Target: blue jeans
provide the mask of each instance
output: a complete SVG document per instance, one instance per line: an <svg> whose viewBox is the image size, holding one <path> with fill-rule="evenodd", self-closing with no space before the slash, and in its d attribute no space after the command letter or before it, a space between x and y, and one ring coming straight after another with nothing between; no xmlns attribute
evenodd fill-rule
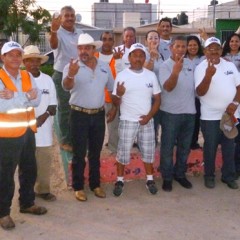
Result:
<svg viewBox="0 0 240 240"><path fill-rule="evenodd" d="M196 116L195 114L195 126L193 134L191 146L193 146L198 143L198 139L200 128L200 118L201 114L200 109L201 105L200 104L200 100L197 98L195 98Z"/></svg>
<svg viewBox="0 0 240 240"><path fill-rule="evenodd" d="M56 90L58 101L58 112L57 110L58 121L60 132L60 143L65 144L70 144L71 146L71 140L69 123L70 113L70 106L69 104L70 94L69 92L64 90L62 86L62 72L59 72L55 70L52 77L53 80L56 88Z"/></svg>
<svg viewBox="0 0 240 240"><path fill-rule="evenodd" d="M80 111L71 110L70 120L70 124L72 139L73 147L72 170L72 185L74 190L76 191L84 189L84 172L86 164L85 159L87 151L88 149L89 175L89 186L91 190L95 189L95 188L100 186L100 152L101 152L104 139L105 129L105 111L102 111L96 114L90 114L79 112Z"/></svg>
<svg viewBox="0 0 240 240"><path fill-rule="evenodd" d="M221 143L221 148L223 161L222 170L221 168L222 174L222 179L226 181L230 181L234 180L235 176L234 152L234 139L230 139L226 137L220 129L220 120L201 120L201 128L203 135L204 141L203 154L204 164L205 178L215 178L215 163L217 148L219 143Z"/></svg>
<svg viewBox="0 0 240 240"><path fill-rule="evenodd" d="M19 203L21 208L26 208L31 207L34 203L35 198L34 187L36 179L37 171L35 153L35 138L34 134L31 129L28 129L24 135L20 137L12 138L0 138L0 218L9 215L15 188L14 178L14 174L18 164L19 180Z"/></svg>
<svg viewBox="0 0 240 240"><path fill-rule="evenodd" d="M235 152L234 156L235 160L235 168L236 172L240 172L240 124L237 125L238 132L239 132L237 137L235 139ZM239 119L238 120L239 122Z"/></svg>
<svg viewBox="0 0 240 240"><path fill-rule="evenodd" d="M190 150L191 141L194 129L195 119L195 114L172 114L164 111L160 111L162 132L161 137L160 165L160 169L163 179L169 181L173 179L173 175L179 178L185 178L185 173L187 169L187 161ZM176 161L174 166L173 164L173 152L175 144L177 144L176 155Z"/></svg>

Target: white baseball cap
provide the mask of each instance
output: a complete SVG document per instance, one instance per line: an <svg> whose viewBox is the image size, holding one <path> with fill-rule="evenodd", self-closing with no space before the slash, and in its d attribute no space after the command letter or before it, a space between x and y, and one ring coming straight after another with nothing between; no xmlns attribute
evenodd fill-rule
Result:
<svg viewBox="0 0 240 240"><path fill-rule="evenodd" d="M135 50L139 49L142 50L146 55L146 50L145 46L140 43L134 43L136 44L132 44L129 51L129 54Z"/></svg>
<svg viewBox="0 0 240 240"><path fill-rule="evenodd" d="M218 38L212 37L209 38L205 41L204 48L208 47L209 45L214 43L219 45L220 46L221 46L221 42Z"/></svg>
<svg viewBox="0 0 240 240"><path fill-rule="evenodd" d="M23 53L24 51L20 44L16 42L12 41L8 41L10 42L6 42L3 46L1 50L1 55L3 55L11 51L16 49L17 50L18 50Z"/></svg>

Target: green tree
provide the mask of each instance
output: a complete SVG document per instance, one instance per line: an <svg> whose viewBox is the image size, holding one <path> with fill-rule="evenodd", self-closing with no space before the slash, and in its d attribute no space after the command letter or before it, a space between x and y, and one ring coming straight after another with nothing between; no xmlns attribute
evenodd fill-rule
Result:
<svg viewBox="0 0 240 240"><path fill-rule="evenodd" d="M8 12L8 10L10 6L14 1L15 0L1 0L0 3L0 31L2 31L4 27L4 20L6 19Z"/></svg>
<svg viewBox="0 0 240 240"><path fill-rule="evenodd" d="M19 29L25 34L29 35L29 39L31 43L40 42L39 33L47 28L47 24L51 21L51 16L49 12L36 4L36 0L0 0L0 32L3 32L7 37L12 36L15 41L18 41L19 33Z"/></svg>

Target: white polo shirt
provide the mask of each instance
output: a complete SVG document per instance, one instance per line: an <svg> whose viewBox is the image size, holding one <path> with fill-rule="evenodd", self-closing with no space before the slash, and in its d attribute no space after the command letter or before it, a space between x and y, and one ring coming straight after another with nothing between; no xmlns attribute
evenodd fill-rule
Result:
<svg viewBox="0 0 240 240"><path fill-rule="evenodd" d="M215 65L216 71L212 78L209 88L207 92L204 96L199 97L201 104L201 120L220 120L227 107L233 100L236 94L236 88L240 83L240 76L238 71L236 67L233 63L220 58L220 63ZM208 62L209 61L205 60L199 64L196 68L194 73L195 83L195 89L201 83L205 75L206 70L208 66Z"/></svg>

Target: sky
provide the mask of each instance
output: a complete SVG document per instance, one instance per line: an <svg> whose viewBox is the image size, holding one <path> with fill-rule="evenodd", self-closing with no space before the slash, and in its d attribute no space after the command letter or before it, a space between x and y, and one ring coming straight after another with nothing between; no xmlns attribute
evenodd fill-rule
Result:
<svg viewBox="0 0 240 240"><path fill-rule="evenodd" d="M149 3L160 5L160 12L164 12L160 16L160 18L168 16L169 17L173 17L182 11L187 11L187 15L191 18L192 16L199 17L204 17L204 9L206 10L208 5L210 4L211 0L181 0L183 1L177 0L149 0ZM46 9L52 13L60 10L63 6L67 5L71 5L75 9L77 13L81 14L82 18L82 23L91 25L91 8L92 4L96 2L101 2L98 0L73 0L69 1L63 0L36 0L37 4ZM121 0L109 0L109 3L119 3L124 2ZM231 2L231 0L218 0L218 4L227 2ZM135 0L134 3L145 3L145 0Z"/></svg>

